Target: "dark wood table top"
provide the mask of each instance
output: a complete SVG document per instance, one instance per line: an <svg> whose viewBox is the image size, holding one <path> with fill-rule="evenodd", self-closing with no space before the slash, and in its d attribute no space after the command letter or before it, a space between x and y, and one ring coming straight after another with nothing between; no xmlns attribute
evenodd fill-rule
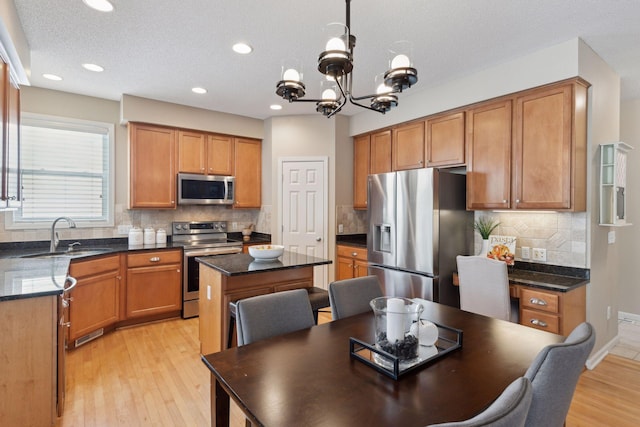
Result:
<svg viewBox="0 0 640 427"><path fill-rule="evenodd" d="M496 398L511 381L523 375L536 355L544 346L563 341L561 336L515 324L478 315L435 303L427 303L422 317L464 331L463 347L414 372L408 373L396 381L349 356L349 336L373 343L374 336L374 318L371 312L316 326L309 329L261 341L245 346L203 356L203 360L212 372L212 425L225 424L224 401L213 402L215 393L219 399L224 390L256 425L275 426L294 426L305 425L338 427L359 425L376 426L423 426L433 423L467 419L482 411Z"/></svg>

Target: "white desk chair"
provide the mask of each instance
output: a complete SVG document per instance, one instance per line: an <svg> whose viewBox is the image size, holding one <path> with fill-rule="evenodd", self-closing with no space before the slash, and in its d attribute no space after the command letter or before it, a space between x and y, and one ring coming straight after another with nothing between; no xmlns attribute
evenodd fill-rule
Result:
<svg viewBox="0 0 640 427"><path fill-rule="evenodd" d="M517 323L519 317L517 308L512 309L509 291L509 283L506 263L482 256L456 256L459 280L460 304L462 310L468 311L499 319L510 321Z"/></svg>

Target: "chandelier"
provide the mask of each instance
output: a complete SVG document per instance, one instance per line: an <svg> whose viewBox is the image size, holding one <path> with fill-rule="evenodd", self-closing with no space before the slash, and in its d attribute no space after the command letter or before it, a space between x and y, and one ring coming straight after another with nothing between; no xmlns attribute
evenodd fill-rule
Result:
<svg viewBox="0 0 640 427"><path fill-rule="evenodd" d="M327 25L328 33L328 40L324 51L318 57L318 71L327 77L321 84L322 91L321 99L302 99L305 94L306 88L302 80L302 67L294 61L283 64L281 78L276 87L276 94L289 102L316 102L316 111L329 118L338 113L348 101L354 105L384 114L392 108L398 105L397 94L417 83L417 70L412 66L411 57L411 45L407 42L396 42L389 51L389 69L376 77L376 86L375 94L360 96L354 96L352 91L353 81L353 52L356 42L356 37L351 33L350 22L350 0L346 0L346 25L340 24L331 24ZM360 103L368 99L369 105Z"/></svg>

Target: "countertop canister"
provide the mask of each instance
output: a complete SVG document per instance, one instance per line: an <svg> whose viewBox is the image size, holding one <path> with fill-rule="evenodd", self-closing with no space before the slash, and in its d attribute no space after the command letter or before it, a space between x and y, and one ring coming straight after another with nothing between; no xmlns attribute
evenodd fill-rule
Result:
<svg viewBox="0 0 640 427"><path fill-rule="evenodd" d="M167 240L167 238L166 231L163 229L161 228L157 230L156 234L156 238L155 243L158 244L166 244Z"/></svg>
<svg viewBox="0 0 640 427"><path fill-rule="evenodd" d="M141 228L137 227L134 227L129 230L128 237L128 244L131 246L142 245L143 243L143 233Z"/></svg>
<svg viewBox="0 0 640 427"><path fill-rule="evenodd" d="M147 245L155 244L156 242L156 236L155 231L152 227L148 227L144 229L144 244Z"/></svg>

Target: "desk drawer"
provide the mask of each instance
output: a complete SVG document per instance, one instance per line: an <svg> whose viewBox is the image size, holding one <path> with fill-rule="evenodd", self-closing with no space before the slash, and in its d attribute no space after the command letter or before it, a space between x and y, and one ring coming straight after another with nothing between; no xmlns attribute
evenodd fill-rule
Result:
<svg viewBox="0 0 640 427"><path fill-rule="evenodd" d="M523 308L531 308L531 309L543 311L551 313L559 313L559 296L555 294L536 290L526 289L522 288L520 295L520 303Z"/></svg>
<svg viewBox="0 0 640 427"><path fill-rule="evenodd" d="M553 333L559 333L559 317L551 314L526 309L522 308L520 324Z"/></svg>
<svg viewBox="0 0 640 427"><path fill-rule="evenodd" d="M352 258L354 258L366 261L367 259L367 250L359 248L352 246L347 246L337 245L337 256Z"/></svg>

